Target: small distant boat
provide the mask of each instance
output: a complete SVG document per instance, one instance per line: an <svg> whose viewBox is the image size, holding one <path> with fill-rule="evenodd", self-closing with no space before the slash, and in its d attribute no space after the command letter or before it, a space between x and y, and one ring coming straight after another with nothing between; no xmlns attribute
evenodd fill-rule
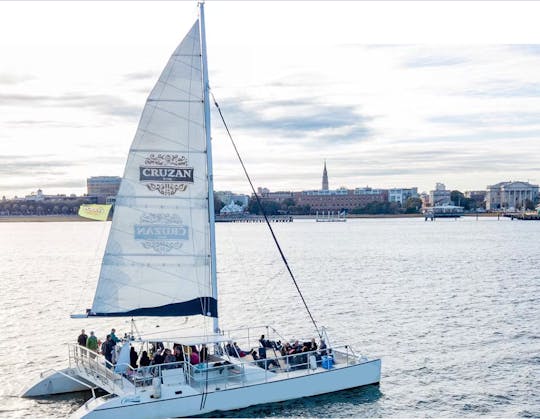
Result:
<svg viewBox="0 0 540 419"><path fill-rule="evenodd" d="M202 316L205 321L200 336L182 336L171 330L163 335L132 336L117 344L120 349L116 362L110 356L110 346L104 347L109 359L83 346L69 345L69 367L61 370L48 369L22 396L31 397L100 388L110 394L100 397L95 395L72 415L79 418L150 419L198 415L318 395L380 382L382 360L355 353L349 344L339 345L330 341L324 328L318 327L302 297L321 344L307 336L294 338L291 351L287 340L269 326L227 331L219 328L210 118L210 107L203 6L201 2L199 18L171 57L147 101L128 156L92 307L76 317L90 318L152 316ZM157 354L152 365L139 367L130 365L130 348ZM266 222L291 277L302 296L264 211ZM165 351L166 357L157 361L160 351Z"/></svg>
<svg viewBox="0 0 540 419"><path fill-rule="evenodd" d="M425 219L444 218L457 218L463 216L464 212L464 207L446 204L442 205L438 205L424 209L424 213Z"/></svg>
<svg viewBox="0 0 540 419"><path fill-rule="evenodd" d="M344 211L337 213L338 212L335 213L330 211L324 212L323 210L320 214L317 210L316 215L316 222L345 222L347 221L346 216L346 212Z"/></svg>

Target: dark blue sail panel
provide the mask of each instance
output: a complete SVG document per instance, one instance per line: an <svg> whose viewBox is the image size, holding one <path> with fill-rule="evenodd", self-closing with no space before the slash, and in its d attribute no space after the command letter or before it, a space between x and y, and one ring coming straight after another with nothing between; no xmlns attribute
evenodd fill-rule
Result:
<svg viewBox="0 0 540 419"><path fill-rule="evenodd" d="M140 308L124 312L98 313L89 312L87 316L109 317L132 316L182 316L201 315L218 318L217 309L217 300L211 297L203 297L184 302L169 304L157 307Z"/></svg>

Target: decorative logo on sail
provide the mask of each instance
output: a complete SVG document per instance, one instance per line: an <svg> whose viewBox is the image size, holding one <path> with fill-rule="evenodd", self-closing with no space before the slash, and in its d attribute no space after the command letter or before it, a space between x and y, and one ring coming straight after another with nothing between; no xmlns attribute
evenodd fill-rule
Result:
<svg viewBox="0 0 540 419"><path fill-rule="evenodd" d="M142 243L143 247L147 249L153 249L156 253L165 254L175 249L180 249L184 241L189 240L189 228L183 224L181 218L175 214L166 214L144 213L140 219L140 224L134 225L134 238Z"/></svg>
<svg viewBox="0 0 540 419"><path fill-rule="evenodd" d="M175 154L160 154L155 155L151 154L144 160L144 165L140 166L140 181L146 184L147 188L151 191L157 191L163 195L170 196L179 191L186 191L187 185L194 182L194 167L188 167L186 157Z"/></svg>

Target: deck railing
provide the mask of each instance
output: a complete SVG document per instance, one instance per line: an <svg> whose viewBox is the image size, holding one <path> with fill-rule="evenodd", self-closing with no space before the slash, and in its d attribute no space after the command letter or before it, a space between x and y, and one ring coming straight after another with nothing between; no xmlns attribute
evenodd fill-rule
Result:
<svg viewBox="0 0 540 419"><path fill-rule="evenodd" d="M200 391L208 391L210 387L222 389L245 386L249 383L274 381L295 376L321 373L320 367L329 369L333 367L323 362L349 366L362 361L348 345L318 350L254 360L250 357L233 357L223 354L220 361L194 365L187 362L176 362L152 365L144 367L134 368L127 364L113 364L97 353L79 345L69 345L70 351L70 366L78 369L85 376L91 379L97 385L112 393L136 393L142 388L152 385L154 378L159 378L161 383L187 384ZM325 361L324 356L332 359ZM267 351L273 352L272 348Z"/></svg>

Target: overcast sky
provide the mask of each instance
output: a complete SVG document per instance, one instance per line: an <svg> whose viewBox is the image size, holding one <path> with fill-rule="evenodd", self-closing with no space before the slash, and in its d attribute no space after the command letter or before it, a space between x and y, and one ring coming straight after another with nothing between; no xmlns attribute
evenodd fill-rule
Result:
<svg viewBox="0 0 540 419"><path fill-rule="evenodd" d="M256 185L276 190L320 189L323 161L327 159L330 187L418 187L420 191L433 189L435 182L444 182L450 189L470 190L508 179L540 183L540 31L537 19L540 14L539 2L271 2L206 2L206 9L210 82ZM0 196L25 195L42 187L45 193L85 193L87 176L122 175L125 161L146 97L174 49L197 18L196 2L0 2L0 10ZM249 191L216 114L212 115L216 190Z"/></svg>

